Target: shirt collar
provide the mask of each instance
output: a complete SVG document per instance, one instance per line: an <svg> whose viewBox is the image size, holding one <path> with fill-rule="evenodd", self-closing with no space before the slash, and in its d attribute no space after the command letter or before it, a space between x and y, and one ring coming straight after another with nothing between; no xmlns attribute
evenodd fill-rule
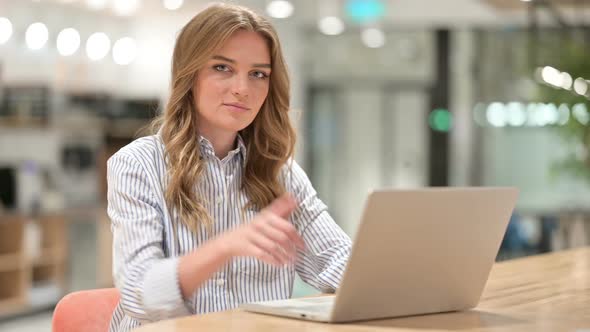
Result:
<svg viewBox="0 0 590 332"><path fill-rule="evenodd" d="M230 151L225 159L229 159L233 158L237 154L241 154L243 166L246 163L247 151L245 143L243 139L238 132L237 139L237 145L236 149ZM202 153L206 155L214 156L215 154L213 146L211 142L206 138L202 136L199 136L199 141Z"/></svg>
<svg viewBox="0 0 590 332"><path fill-rule="evenodd" d="M242 166L245 166L247 159L247 149L244 141L241 135L238 132L237 137L237 148L229 152L227 155L232 157L239 152L242 158ZM199 134L199 141L202 151L202 153L206 154L215 155L212 143L207 139ZM161 136L162 129L159 128L156 135Z"/></svg>

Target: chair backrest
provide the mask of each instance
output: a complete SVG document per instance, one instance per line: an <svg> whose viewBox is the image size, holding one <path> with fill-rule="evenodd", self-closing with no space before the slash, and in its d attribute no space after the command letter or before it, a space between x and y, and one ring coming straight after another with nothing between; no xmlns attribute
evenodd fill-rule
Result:
<svg viewBox="0 0 590 332"><path fill-rule="evenodd" d="M68 294L61 299L55 308L52 321L52 332L72 332L76 331L95 332L107 332L113 312L119 300L119 293L117 289L113 288L108 288L104 289L99 289L79 291Z"/></svg>

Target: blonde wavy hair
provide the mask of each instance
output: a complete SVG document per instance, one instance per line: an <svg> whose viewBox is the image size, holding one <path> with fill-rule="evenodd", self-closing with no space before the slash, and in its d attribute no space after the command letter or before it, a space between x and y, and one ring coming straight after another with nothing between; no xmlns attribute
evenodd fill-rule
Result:
<svg viewBox="0 0 590 332"><path fill-rule="evenodd" d="M271 68L269 93L253 123L240 132L247 149L247 157L241 186L249 200L246 209L262 209L286 191L279 178L281 168L293 154L296 136L288 115L290 98L290 86L288 74L277 33L268 20L247 8L231 4L217 3L208 7L196 15L189 23L184 26L177 38L173 54L171 78L171 93L163 114L153 122L154 128L158 128L165 146L168 171L168 185L165 192L166 203L172 210L177 212L181 222L194 232L198 231L199 225L204 224L209 231L213 222L206 209L204 200L196 194L195 187L204 171L205 165L201 158L198 127L199 117L194 101L193 84L199 71L232 34L239 30L255 31L267 40L271 58Z"/></svg>

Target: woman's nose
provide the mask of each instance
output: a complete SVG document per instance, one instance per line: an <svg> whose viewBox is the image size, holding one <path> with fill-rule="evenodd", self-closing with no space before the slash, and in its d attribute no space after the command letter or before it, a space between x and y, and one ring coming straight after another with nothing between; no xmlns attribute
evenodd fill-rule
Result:
<svg viewBox="0 0 590 332"><path fill-rule="evenodd" d="M247 97L248 95L248 78L240 75L235 75L234 78L232 86L232 94L241 96L242 97Z"/></svg>

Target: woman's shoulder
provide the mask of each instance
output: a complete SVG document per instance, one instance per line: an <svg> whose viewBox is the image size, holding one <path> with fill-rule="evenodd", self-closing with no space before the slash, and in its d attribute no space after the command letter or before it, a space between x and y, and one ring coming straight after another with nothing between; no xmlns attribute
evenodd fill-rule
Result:
<svg viewBox="0 0 590 332"><path fill-rule="evenodd" d="M152 135L136 139L127 145L123 147L109 158L107 162L107 174L110 174L111 181L118 177L130 176L133 181L147 181L152 184L152 188L161 188L165 179L166 169L162 144L158 135Z"/></svg>
<svg viewBox="0 0 590 332"><path fill-rule="evenodd" d="M145 163L147 161L153 161L163 159L163 145L159 136L160 135L150 135L135 139L135 140L118 150L110 159L127 158L131 158L141 163Z"/></svg>
<svg viewBox="0 0 590 332"><path fill-rule="evenodd" d="M288 176L296 175L299 176L306 175L305 171L304 170L300 165L294 158L289 158L285 163L281 169L281 172L283 176L287 175Z"/></svg>
<svg viewBox="0 0 590 332"><path fill-rule="evenodd" d="M309 185L309 180L308 176L305 171L295 159L291 158L284 164L281 170L281 177L287 187L288 191L296 191L301 189L300 187Z"/></svg>

